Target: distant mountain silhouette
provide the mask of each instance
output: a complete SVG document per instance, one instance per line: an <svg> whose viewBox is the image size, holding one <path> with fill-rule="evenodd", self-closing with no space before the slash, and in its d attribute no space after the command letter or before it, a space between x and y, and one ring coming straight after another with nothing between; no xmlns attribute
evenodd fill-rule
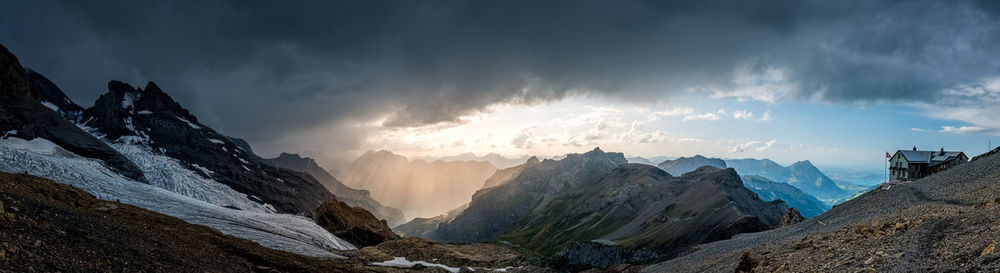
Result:
<svg viewBox="0 0 1000 273"><path fill-rule="evenodd" d="M684 174L695 170L703 166L710 166L722 169L727 168L726 162L717 158L707 158L700 155L696 155L692 157L682 157L672 160L667 160L660 163L657 166L662 169L675 176L680 176Z"/></svg>

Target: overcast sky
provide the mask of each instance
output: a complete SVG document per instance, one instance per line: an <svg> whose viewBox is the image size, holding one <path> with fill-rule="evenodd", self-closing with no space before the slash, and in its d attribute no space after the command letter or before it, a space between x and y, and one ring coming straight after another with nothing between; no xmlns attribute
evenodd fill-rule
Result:
<svg viewBox="0 0 1000 273"><path fill-rule="evenodd" d="M975 154L986 151L988 139L1000 131L1000 3L996 1L338 1L0 1L0 39L25 65L47 76L84 107L89 106L114 78L140 86L152 80L207 124L228 135L245 138L265 156L284 151L308 154L329 162L346 159L367 149L390 149L410 155L449 155L463 152L548 155L589 150L593 145L637 155L689 156L698 153L722 157L772 157L783 163L806 159L829 165L878 165L882 151L912 146L962 149Z"/></svg>

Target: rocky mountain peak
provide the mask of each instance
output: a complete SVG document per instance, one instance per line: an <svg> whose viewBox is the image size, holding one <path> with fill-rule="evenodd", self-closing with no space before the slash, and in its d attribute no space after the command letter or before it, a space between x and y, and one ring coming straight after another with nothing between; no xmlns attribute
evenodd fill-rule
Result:
<svg viewBox="0 0 1000 273"><path fill-rule="evenodd" d="M540 161L537 156L533 156L529 158L526 163L530 165L531 164L536 164L540 162Z"/></svg>
<svg viewBox="0 0 1000 273"><path fill-rule="evenodd" d="M290 160L292 159L297 160L301 160L306 159L308 158L304 158L297 154L291 153L282 152L278 157L280 159L286 159Z"/></svg>
<svg viewBox="0 0 1000 273"><path fill-rule="evenodd" d="M789 166L791 168L815 168L815 166L808 160L802 160L804 161L800 161L796 162Z"/></svg>
<svg viewBox="0 0 1000 273"><path fill-rule="evenodd" d="M37 89L33 88L29 80L25 77L26 71L20 64L18 58L10 52L4 47L0 45L0 95L10 95L26 97L36 101L40 100L40 95Z"/></svg>
<svg viewBox="0 0 1000 273"><path fill-rule="evenodd" d="M82 113L84 109L71 100L60 88L44 76L31 69L26 69L28 78L31 82L38 90L40 94L41 103L47 107L58 112L68 119L71 120L76 121Z"/></svg>

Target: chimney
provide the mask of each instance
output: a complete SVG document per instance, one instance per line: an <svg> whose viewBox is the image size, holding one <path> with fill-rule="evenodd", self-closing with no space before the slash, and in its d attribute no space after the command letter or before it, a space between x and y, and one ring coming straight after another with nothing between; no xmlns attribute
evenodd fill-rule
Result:
<svg viewBox="0 0 1000 273"><path fill-rule="evenodd" d="M944 155L945 153L944 148L943 150L943 146L940 150L940 154L938 155Z"/></svg>
<svg viewBox="0 0 1000 273"><path fill-rule="evenodd" d="M915 151L917 150L916 146L913 146L912 150Z"/></svg>

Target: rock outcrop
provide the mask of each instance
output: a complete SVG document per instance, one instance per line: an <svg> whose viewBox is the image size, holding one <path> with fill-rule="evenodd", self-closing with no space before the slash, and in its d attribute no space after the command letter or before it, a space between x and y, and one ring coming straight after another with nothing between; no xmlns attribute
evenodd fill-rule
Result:
<svg viewBox="0 0 1000 273"><path fill-rule="evenodd" d="M795 207L791 207L784 213L780 225L782 227L788 226L804 221L805 219L799 212Z"/></svg>
<svg viewBox="0 0 1000 273"><path fill-rule="evenodd" d="M336 236L350 242L358 247L373 246L390 240L394 240L399 237L392 232L385 222L376 218L368 211L359 207L352 207L342 202L332 199L325 202L319 207L316 210L315 216L318 224Z"/></svg>

